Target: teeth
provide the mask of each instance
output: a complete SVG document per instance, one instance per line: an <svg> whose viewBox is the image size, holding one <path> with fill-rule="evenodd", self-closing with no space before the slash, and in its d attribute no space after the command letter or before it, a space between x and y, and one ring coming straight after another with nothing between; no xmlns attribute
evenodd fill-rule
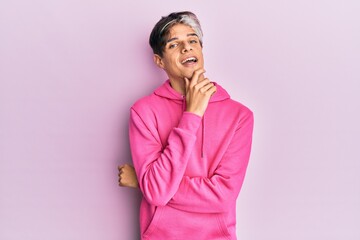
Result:
<svg viewBox="0 0 360 240"><path fill-rule="evenodd" d="M183 64L190 61L196 61L196 58L195 57L191 57L189 58L188 58L182 61L182 65Z"/></svg>

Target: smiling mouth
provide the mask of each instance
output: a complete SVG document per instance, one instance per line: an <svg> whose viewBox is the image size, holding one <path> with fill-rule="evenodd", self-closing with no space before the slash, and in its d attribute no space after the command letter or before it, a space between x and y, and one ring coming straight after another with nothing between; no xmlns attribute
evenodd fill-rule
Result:
<svg viewBox="0 0 360 240"><path fill-rule="evenodd" d="M181 62L182 64L191 63L196 63L198 61L197 58L193 57L190 57L186 59Z"/></svg>

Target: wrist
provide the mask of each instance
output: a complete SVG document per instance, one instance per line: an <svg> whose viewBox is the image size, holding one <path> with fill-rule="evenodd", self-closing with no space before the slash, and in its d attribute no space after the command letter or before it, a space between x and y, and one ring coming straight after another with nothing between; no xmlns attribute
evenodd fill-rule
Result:
<svg viewBox="0 0 360 240"><path fill-rule="evenodd" d="M194 114L200 117L203 117L204 113L205 112L194 110L188 110L186 111Z"/></svg>

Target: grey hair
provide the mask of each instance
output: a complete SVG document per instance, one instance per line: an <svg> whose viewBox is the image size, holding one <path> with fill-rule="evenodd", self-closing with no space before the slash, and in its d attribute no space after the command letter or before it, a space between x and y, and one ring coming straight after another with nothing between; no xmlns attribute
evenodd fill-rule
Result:
<svg viewBox="0 0 360 240"><path fill-rule="evenodd" d="M162 56L166 43L167 37L172 26L179 24L183 24L191 27L195 32L199 39L201 46L202 46L203 33L199 21L194 13L187 11L183 12L176 12L172 13L165 17L162 17L158 23L154 27L150 35L149 41L150 45L153 50L154 54L158 54L158 55Z"/></svg>

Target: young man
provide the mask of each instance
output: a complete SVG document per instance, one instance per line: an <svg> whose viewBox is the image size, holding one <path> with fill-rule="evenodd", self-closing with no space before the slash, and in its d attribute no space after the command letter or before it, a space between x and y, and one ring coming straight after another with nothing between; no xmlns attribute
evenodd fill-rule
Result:
<svg viewBox="0 0 360 240"><path fill-rule="evenodd" d="M143 194L140 213L141 238L155 240L186 239L192 240L236 239L236 200L243 182L250 154L253 124L253 114L247 107L233 100L223 88L205 77L204 62L202 51L202 31L198 20L192 12L176 12L162 18L155 26L150 36L150 44L154 53L154 62L167 73L169 79L152 94L139 100L132 106L129 127L130 145L135 171L128 165L119 167L119 182L121 186L139 187Z"/></svg>

